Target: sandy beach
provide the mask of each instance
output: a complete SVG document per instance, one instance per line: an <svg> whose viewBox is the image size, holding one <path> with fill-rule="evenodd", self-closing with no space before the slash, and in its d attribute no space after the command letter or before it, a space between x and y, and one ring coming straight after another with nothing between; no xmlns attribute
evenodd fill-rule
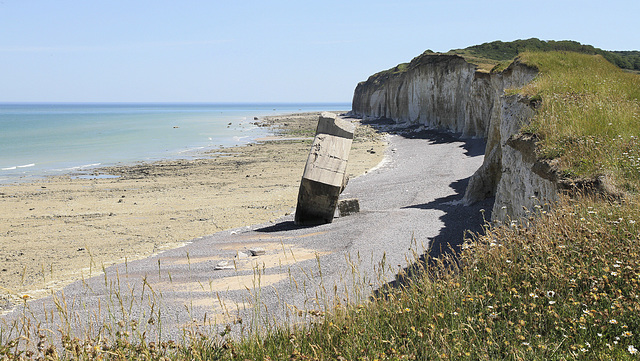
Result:
<svg viewBox="0 0 640 361"><path fill-rule="evenodd" d="M93 179L79 178L73 174L48 178L29 183L19 183L0 186L0 232L2 243L0 250L0 310L8 308L24 295L37 299L76 280L98 274L108 265L144 258L156 253L181 246L195 238L246 225L272 221L294 211L300 179L318 119L317 112L261 118L260 122L277 130L277 136L259 140L249 145L212 151L192 160L176 160L108 167L95 170ZM350 177L354 177L379 164L383 157L385 143L379 133L364 125L358 127L350 155L348 171ZM101 178L100 175L110 175L118 178Z"/></svg>

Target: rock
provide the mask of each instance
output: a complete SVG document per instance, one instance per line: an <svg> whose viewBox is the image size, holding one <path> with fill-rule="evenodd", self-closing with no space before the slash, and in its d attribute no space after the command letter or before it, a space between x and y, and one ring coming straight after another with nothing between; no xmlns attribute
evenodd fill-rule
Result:
<svg viewBox="0 0 640 361"><path fill-rule="evenodd" d="M236 258L241 259L249 258L249 257L253 256L252 252L248 250L244 250L242 251L238 251L236 255Z"/></svg>
<svg viewBox="0 0 640 361"><path fill-rule="evenodd" d="M214 268L214 270L231 270L235 269L235 268L234 264L227 261L220 261Z"/></svg>
<svg viewBox="0 0 640 361"><path fill-rule="evenodd" d="M256 248L252 248L248 249L248 253L249 251L253 257L258 256L266 254L266 250L264 248L260 247L254 247Z"/></svg>
<svg viewBox="0 0 640 361"><path fill-rule="evenodd" d="M338 205L338 209L340 217L345 216L355 213L357 213L360 211L358 199L354 198L349 198L351 199L345 199L339 200Z"/></svg>
<svg viewBox="0 0 640 361"><path fill-rule="evenodd" d="M348 121L342 119L331 113L325 112L320 115L315 138L310 151L301 181L298 197L298 201L295 216L295 223L299 225L315 225L332 222L337 205L339 196L346 182L346 167L356 125Z"/></svg>

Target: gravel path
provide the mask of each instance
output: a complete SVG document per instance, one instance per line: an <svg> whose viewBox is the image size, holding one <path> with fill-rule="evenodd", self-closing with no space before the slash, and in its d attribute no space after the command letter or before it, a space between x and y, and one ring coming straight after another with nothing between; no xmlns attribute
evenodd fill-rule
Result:
<svg viewBox="0 0 640 361"><path fill-rule="evenodd" d="M27 303L34 317L52 330L57 330L59 323L74 329L78 336L96 337L95 319L108 318L114 332L121 327L129 330L135 338L145 332L147 340L155 340L161 323L163 339L181 340L189 332L209 332L212 326L218 333L225 327L236 335L256 328L255 319L261 325L279 323L283 321L298 322L314 317L315 311L332 302L360 302L382 283L392 281L397 271L409 265L415 257L431 246L434 252L448 248L447 243L460 244L465 229L478 230L484 220L480 209L491 209L488 202L468 207L459 204L469 177L482 164L484 147L483 140L460 139L451 134L422 130L389 135L386 161L376 169L349 182L341 198L359 198L361 213L335 219L332 224L304 228L295 226L291 214L272 224L250 226L199 238L182 248L174 249L146 259L107 268L106 273L68 286L57 297L66 301L66 316L55 308L52 297ZM20 308L3 318L7 322L23 312ZM244 258L250 249L265 254ZM234 269L213 270L226 262ZM378 127L388 130L388 125L378 123ZM50 335L54 341L60 335L56 332ZM135 329L130 328L134 319Z"/></svg>

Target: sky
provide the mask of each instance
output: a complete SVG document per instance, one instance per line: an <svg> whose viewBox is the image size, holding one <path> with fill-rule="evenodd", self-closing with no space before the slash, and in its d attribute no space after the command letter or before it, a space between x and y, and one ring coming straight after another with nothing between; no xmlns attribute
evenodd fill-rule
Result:
<svg viewBox="0 0 640 361"><path fill-rule="evenodd" d="M528 1L426 0L360 1L338 0L308 1L260 0L156 1L138 0L0 0L0 102L350 102L356 85L373 74L410 60L427 49L441 52L497 40L508 41L535 37L544 40L573 40L607 50L640 50L639 1L621 0L546 0Z"/></svg>

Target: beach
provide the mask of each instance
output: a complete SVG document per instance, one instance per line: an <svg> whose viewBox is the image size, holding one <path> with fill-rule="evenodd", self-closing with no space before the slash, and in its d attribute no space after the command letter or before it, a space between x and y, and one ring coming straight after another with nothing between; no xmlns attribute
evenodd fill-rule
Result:
<svg viewBox="0 0 640 361"><path fill-rule="evenodd" d="M195 159L140 163L96 169L89 176L79 177L73 174L51 177L27 183L8 184L0 187L0 234L3 238L0 253L0 309L6 309L23 297L39 298L74 281L99 274L105 266L145 258L163 251L179 247L198 237L251 224L271 222L294 211L300 180L318 119L318 112L260 118L261 125L273 127L278 136L260 139L247 145L210 151ZM352 178L381 163L385 144L383 137L370 127L362 125L357 128L349 159L348 174Z"/></svg>

